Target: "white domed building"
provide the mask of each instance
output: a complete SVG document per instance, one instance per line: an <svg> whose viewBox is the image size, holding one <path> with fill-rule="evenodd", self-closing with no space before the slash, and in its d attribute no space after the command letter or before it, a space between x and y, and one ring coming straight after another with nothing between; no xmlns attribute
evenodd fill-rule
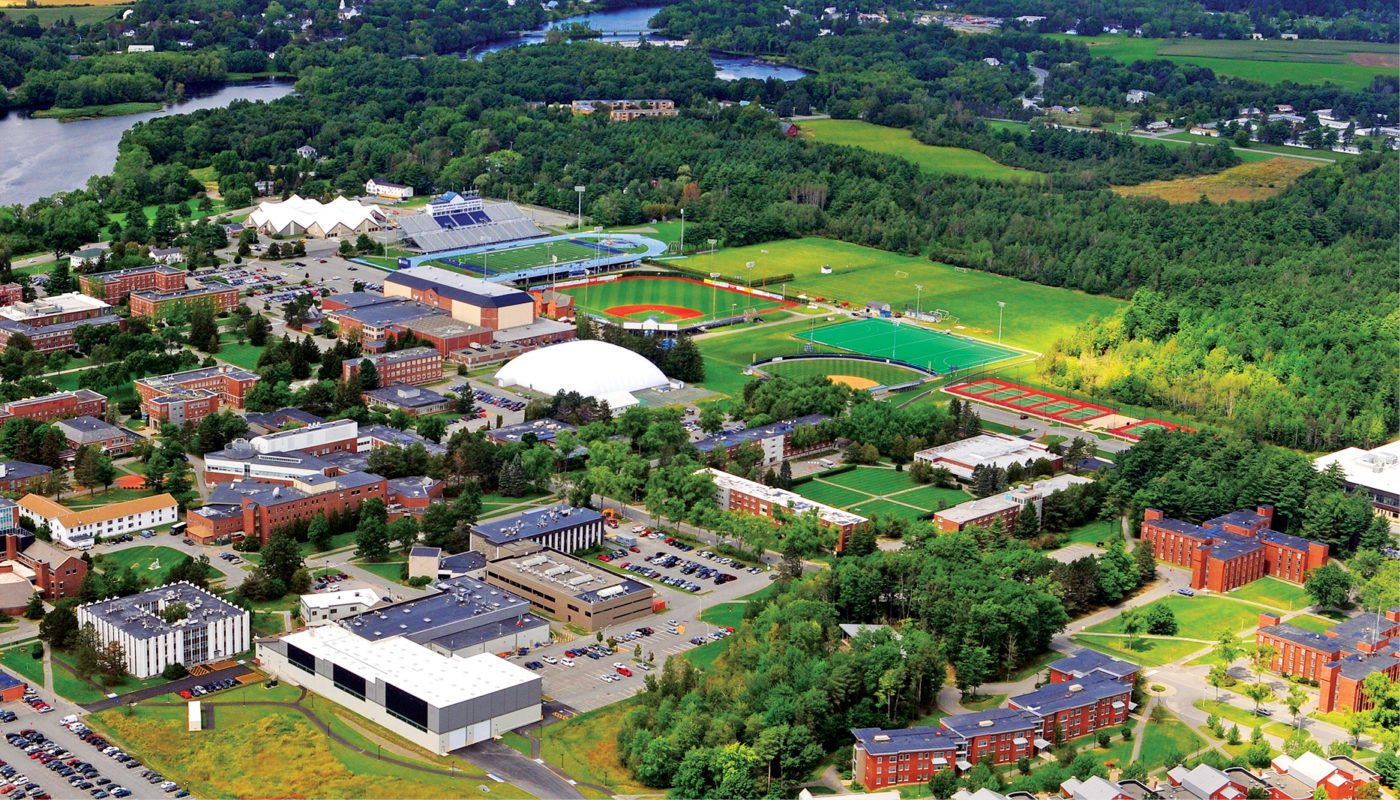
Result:
<svg viewBox="0 0 1400 800"><path fill-rule="evenodd" d="M546 347L526 353L514 359L496 373L495 378L501 387L518 386L551 396L561 391L572 391L606 401L614 412L639 403L633 392L670 385L669 379L653 364L643 357L625 348L598 340L577 340Z"/></svg>

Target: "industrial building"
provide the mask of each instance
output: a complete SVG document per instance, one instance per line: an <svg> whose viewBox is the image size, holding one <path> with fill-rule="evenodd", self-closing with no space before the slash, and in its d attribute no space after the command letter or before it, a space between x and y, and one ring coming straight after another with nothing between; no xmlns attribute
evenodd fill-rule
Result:
<svg viewBox="0 0 1400 800"><path fill-rule="evenodd" d="M129 674L144 679L160 674L170 664L178 663L187 667L232 657L249 649L251 645L250 612L190 584L181 581L134 595L81 605L76 610L79 625L93 624L102 644L117 643L124 649ZM186 615L168 622L162 614L183 605Z"/></svg>
<svg viewBox="0 0 1400 800"><path fill-rule="evenodd" d="M604 525L602 515L593 509L564 506L551 506L531 510L499 519L475 523L470 530L470 549L482 552L489 561L515 554L507 546L522 541L529 541L540 547L570 553L591 547L602 541Z"/></svg>
<svg viewBox="0 0 1400 800"><path fill-rule="evenodd" d="M846 540L856 529L869 523L868 519L853 513L807 499L793 492L751 481L714 468L710 471L716 488L716 501L721 509L758 515L778 521L779 513L794 515L815 513L821 525L838 530L837 551L843 549Z"/></svg>
<svg viewBox="0 0 1400 800"><path fill-rule="evenodd" d="M543 550L533 543L523 542L508 547L514 554L486 562L485 582L528 599L533 607L566 624L576 626L590 633L613 626L638 622L654 612L655 591L648 585L593 566L582 560L551 550Z"/></svg>
<svg viewBox="0 0 1400 800"><path fill-rule="evenodd" d="M1351 447L1314 459L1314 467L1320 471L1325 470L1334 464L1339 465L1344 477L1344 489L1349 493L1361 491L1367 494L1376 513L1383 515L1393 522L1400 521L1400 439L1369 450Z"/></svg>
<svg viewBox="0 0 1400 800"><path fill-rule="evenodd" d="M21 516L35 525L48 525L55 540L67 547L83 549L92 547L98 538L125 533L133 533L173 523L177 520L178 503L169 493L155 495L81 510L72 510L46 497L29 493L18 500Z"/></svg>
<svg viewBox="0 0 1400 800"><path fill-rule="evenodd" d="M259 663L271 674L292 684L302 686L441 756L542 719L542 679L538 674L489 653L463 657L445 654L397 634L378 640L366 638L341 625L331 624L308 629L257 643Z"/></svg>
<svg viewBox="0 0 1400 800"><path fill-rule="evenodd" d="M441 548L422 546L416 546L410 549L408 561L408 578L424 577L434 581L447 580L464 576L479 580L484 578L487 563L484 555L476 551L470 551L454 554L445 554Z"/></svg>
<svg viewBox="0 0 1400 800"><path fill-rule="evenodd" d="M368 611L381 603L381 598L375 591L365 588L358 589L302 595L299 600L300 615L304 626L314 626L327 624Z"/></svg>

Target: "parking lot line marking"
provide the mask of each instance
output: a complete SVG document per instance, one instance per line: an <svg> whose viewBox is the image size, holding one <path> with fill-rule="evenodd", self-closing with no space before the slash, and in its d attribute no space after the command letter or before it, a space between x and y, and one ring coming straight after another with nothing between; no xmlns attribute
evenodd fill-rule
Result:
<svg viewBox="0 0 1400 800"><path fill-rule="evenodd" d="M504 783L505 781L501 778L492 773L487 772L487 777L491 778L494 781L498 783Z"/></svg>

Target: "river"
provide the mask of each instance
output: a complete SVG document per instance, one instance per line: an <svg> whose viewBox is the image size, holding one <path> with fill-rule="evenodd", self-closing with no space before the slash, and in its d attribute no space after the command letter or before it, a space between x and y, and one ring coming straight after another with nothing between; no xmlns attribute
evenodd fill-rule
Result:
<svg viewBox="0 0 1400 800"><path fill-rule="evenodd" d="M473 55L478 58L486 54L518 46L543 43L547 31L575 24L583 24L604 34L592 41L613 42L634 41L641 35L653 35L657 30L650 25L651 19L662 9L658 5L613 10L564 18L547 24L535 31L520 37L490 43L474 49ZM766 80L771 77L791 83L810 73L804 70L755 58L712 53L711 57L716 69L716 78L727 81L746 79Z"/></svg>
<svg viewBox="0 0 1400 800"><path fill-rule="evenodd" d="M33 118L22 112L12 111L0 118L0 205L27 204L51 194L85 187L90 176L110 174L116 160L119 140L125 131L140 122L162 116L227 106L235 100L270 101L292 93L292 81L260 81L229 85L153 112L61 122L55 119Z"/></svg>

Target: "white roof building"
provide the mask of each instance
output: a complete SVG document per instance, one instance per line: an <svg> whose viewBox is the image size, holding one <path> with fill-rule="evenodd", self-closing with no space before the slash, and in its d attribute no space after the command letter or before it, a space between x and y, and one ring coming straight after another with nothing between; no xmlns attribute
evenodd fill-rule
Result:
<svg viewBox="0 0 1400 800"><path fill-rule="evenodd" d="M915 454L915 460L946 468L957 477L966 479L971 478L974 468L979 465L1004 468L1013 463L1023 464L1044 457L1056 462L1059 458L1050 453L1045 445L1024 439L994 434L983 433L977 436L920 451Z"/></svg>
<svg viewBox="0 0 1400 800"><path fill-rule="evenodd" d="M306 595L300 596L300 610L303 623L308 626L322 625L372 609L380 602L380 597L373 590L362 588L357 589Z"/></svg>
<svg viewBox="0 0 1400 800"><path fill-rule="evenodd" d="M1376 511L1393 519L1400 519L1400 439L1369 450L1352 447L1319 457L1313 461L1314 468L1320 471L1327 469L1333 463L1339 464L1344 474L1345 486L1348 491L1363 490L1369 495Z"/></svg>
<svg viewBox="0 0 1400 800"><path fill-rule="evenodd" d="M376 208L362 205L355 201L340 197L327 204L311 199L293 195L283 202L267 201L262 203L249 216L249 222L261 232L270 235L291 235L304 234L317 238L338 237L380 230L385 219Z"/></svg>
<svg viewBox="0 0 1400 800"><path fill-rule="evenodd" d="M511 361L496 373L495 379L502 387L519 386L552 396L560 391L573 391L605 401L614 411L634 405L640 401L631 393L647 389L669 386L669 381L659 368L643 357L625 348L597 340L579 340L554 345L529 352Z"/></svg>

